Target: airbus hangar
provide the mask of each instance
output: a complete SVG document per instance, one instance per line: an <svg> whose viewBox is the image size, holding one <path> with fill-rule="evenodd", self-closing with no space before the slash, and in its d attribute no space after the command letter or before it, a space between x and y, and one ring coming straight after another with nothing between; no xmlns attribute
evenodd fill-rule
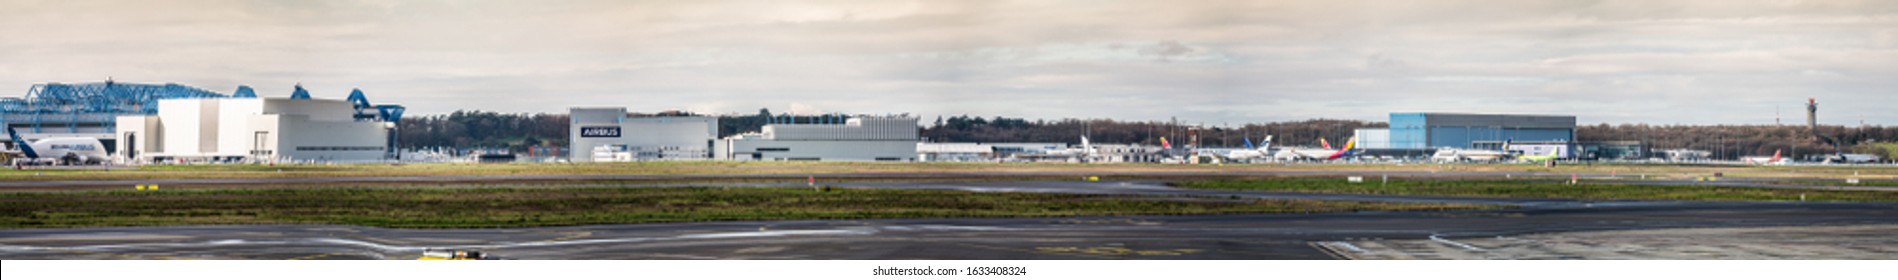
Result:
<svg viewBox="0 0 1898 280"><path fill-rule="evenodd" d="M394 140L392 131L400 114L399 107L369 105L358 89L348 100L313 99L299 86L290 98L202 98L158 100L156 114L120 116L116 118L119 158L136 163L249 161L254 162L369 162L390 159Z"/></svg>
<svg viewBox="0 0 1898 280"><path fill-rule="evenodd" d="M715 158L723 160L757 161L917 161L918 117L904 115L891 116L855 116L817 123L777 123L764 125L760 131L735 135L719 140L715 146Z"/></svg>
<svg viewBox="0 0 1898 280"><path fill-rule="evenodd" d="M624 107L610 108L570 108L570 142L573 148L568 160L575 162L647 161L664 160L710 160L712 143L717 136L718 122L717 117L695 116L654 116L629 114Z"/></svg>

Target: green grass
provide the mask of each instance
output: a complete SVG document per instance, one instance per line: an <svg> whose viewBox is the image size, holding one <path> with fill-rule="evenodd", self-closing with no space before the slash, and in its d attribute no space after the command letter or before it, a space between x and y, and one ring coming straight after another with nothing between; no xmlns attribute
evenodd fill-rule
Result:
<svg viewBox="0 0 1898 280"><path fill-rule="evenodd" d="M332 224L416 228L510 227L704 221L812 219L858 219L948 217L1022 217L1340 212L1345 211L1455 210L1485 208L1469 205L1202 198L1026 193L990 193L938 190L835 189L823 192L798 188L403 188L332 188L217 189L148 191L81 191L0 193L0 228L241 224Z"/></svg>
<svg viewBox="0 0 1898 280"><path fill-rule="evenodd" d="M1411 195L1525 198L1552 198L1586 200L1707 200L1730 201L1798 201L1803 194L1808 201L1876 201L1885 202L1898 201L1898 192L1777 189L1709 186L1667 186L1583 183L1571 186L1564 181L1496 180L1394 180L1387 184L1381 184L1375 179L1362 183L1350 183L1341 179L1287 178L1282 179L1234 180L1217 180L1182 182L1173 184L1181 187L1205 189L1259 191L1358 194Z"/></svg>

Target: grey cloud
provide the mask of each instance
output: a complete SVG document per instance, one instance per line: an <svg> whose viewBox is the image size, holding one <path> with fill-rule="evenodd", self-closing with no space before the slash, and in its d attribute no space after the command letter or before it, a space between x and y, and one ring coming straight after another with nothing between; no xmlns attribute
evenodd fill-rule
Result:
<svg viewBox="0 0 1898 280"><path fill-rule="evenodd" d="M1532 112L1578 114L1586 122L1767 123L1773 106L1799 103L1809 95L1829 104L1821 115L1864 116L1870 123L1898 123L1898 113L1886 108L1898 83L1898 18L1898 2L1886 1L1296 1L716 1L0 1L0 36L25 39L0 41L0 87L25 88L34 83L95 81L109 76L132 82L176 82L222 91L247 83L265 94L287 94L289 85L300 82L335 98L359 86L379 102L406 103L416 115L464 109L516 112L558 112L575 105L623 104L637 110L687 109L726 112L783 111L796 102L828 111L1022 116L1032 118L1091 117L1162 119L1173 116L1211 124L1315 118L1381 119L1390 111Z"/></svg>
<svg viewBox="0 0 1898 280"><path fill-rule="evenodd" d="M1140 48L1137 52L1143 55L1151 56L1163 61L1169 58L1191 54L1199 52L1199 50L1174 41L1165 41L1149 46Z"/></svg>

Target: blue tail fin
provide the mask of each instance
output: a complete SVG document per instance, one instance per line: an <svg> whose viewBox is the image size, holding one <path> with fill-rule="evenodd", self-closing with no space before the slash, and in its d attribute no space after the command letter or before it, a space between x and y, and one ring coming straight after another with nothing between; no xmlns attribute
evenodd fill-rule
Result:
<svg viewBox="0 0 1898 280"><path fill-rule="evenodd" d="M13 141L16 147L18 147L27 158L39 158L39 156L27 142L15 132L15 130L10 126L6 128L8 134Z"/></svg>
<svg viewBox="0 0 1898 280"><path fill-rule="evenodd" d="M1253 144L1249 139L1249 137L1242 137L1243 141L1244 139L1245 148L1249 150L1254 149L1255 149L1254 145Z"/></svg>

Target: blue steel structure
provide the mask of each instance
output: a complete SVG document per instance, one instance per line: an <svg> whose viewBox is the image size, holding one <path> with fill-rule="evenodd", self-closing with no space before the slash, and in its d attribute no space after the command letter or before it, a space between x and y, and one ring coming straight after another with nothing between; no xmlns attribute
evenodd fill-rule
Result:
<svg viewBox="0 0 1898 280"><path fill-rule="evenodd" d="M224 95L198 88L169 83L160 85L121 83L109 81L98 83L69 84L53 83L33 85L24 98L0 98L0 123L10 126L17 124L27 124L23 128L30 133L112 133L115 116L122 115L147 115L156 113L156 101L160 99L185 98L228 98ZM103 131L81 131L80 126L103 126ZM248 92L248 87L240 87L239 92Z"/></svg>
<svg viewBox="0 0 1898 280"><path fill-rule="evenodd" d="M94 135L104 141L115 141L116 117L124 115L156 115L158 100L185 98L258 98L251 87L241 85L229 96L204 89L170 83L156 84L121 83L109 80L104 82L72 84L52 83L33 85L24 98L0 98L0 127L14 127L24 133L41 134L54 133L63 134ZM378 105L370 104L360 89L352 91L349 100L355 107L357 120L398 122L405 110L403 106L386 104ZM290 99L311 99L309 91L296 84Z"/></svg>

